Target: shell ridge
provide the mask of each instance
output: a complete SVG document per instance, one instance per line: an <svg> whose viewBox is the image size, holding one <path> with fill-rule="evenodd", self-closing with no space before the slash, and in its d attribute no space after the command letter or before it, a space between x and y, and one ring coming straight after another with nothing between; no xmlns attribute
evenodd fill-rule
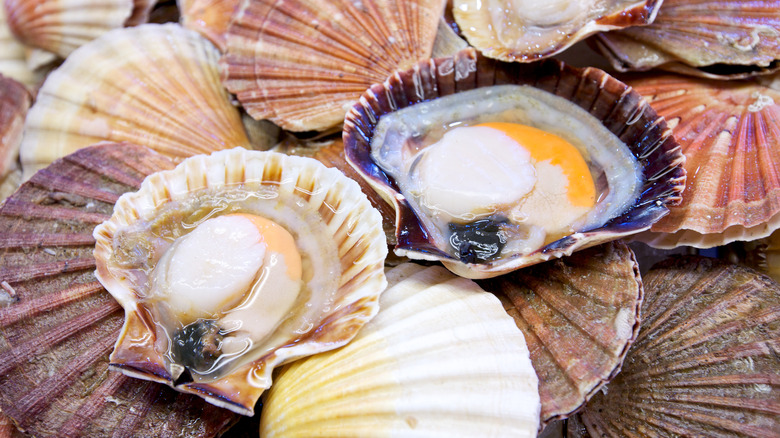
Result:
<svg viewBox="0 0 780 438"><path fill-rule="evenodd" d="M97 280L89 283L76 285L57 291L56 293L34 298L27 300L21 300L15 305L3 308L0 308L0 327L6 327L28 318L33 317L39 314L53 309L59 306L71 303L85 297L91 296L104 290L101 284Z"/></svg>

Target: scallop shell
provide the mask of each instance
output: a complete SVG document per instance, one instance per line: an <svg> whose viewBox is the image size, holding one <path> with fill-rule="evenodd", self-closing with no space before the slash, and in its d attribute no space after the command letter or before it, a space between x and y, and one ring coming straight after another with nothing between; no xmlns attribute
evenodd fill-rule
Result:
<svg viewBox="0 0 780 438"><path fill-rule="evenodd" d="M211 44L199 35L176 24L147 24L142 26L114 30L74 52L44 83L26 121L21 156L24 172L27 177L56 158L101 141L128 141L149 147L170 157L179 158L248 144L240 116L220 82L217 64L218 52Z"/></svg>
<svg viewBox="0 0 780 438"><path fill-rule="evenodd" d="M247 3L236 13L227 37L227 51L221 62L225 86L235 95L250 115L257 119L269 119L283 128L293 131L322 130L339 125L348 109L371 84L382 81L395 70L407 68L420 59L429 58L445 0L366 0L359 2L347 0L294 0L286 1L262 0Z"/></svg>
<svg viewBox="0 0 780 438"><path fill-rule="evenodd" d="M531 354L531 360L539 378L539 389L542 406L541 414L542 426L567 417L576 411L618 373L628 350L639 331L640 307L643 297L643 288L638 266L633 253L623 242L616 241L582 251L561 259L519 270L507 275L479 282L484 289L498 295L509 313L523 332Z"/></svg>
<svg viewBox="0 0 780 438"><path fill-rule="evenodd" d="M134 0L132 13L125 23L125 26L135 26L149 22L151 12L158 0Z"/></svg>
<svg viewBox="0 0 780 438"><path fill-rule="evenodd" d="M472 48L451 57L420 62L412 69L395 74L383 83L372 86L346 116L343 135L347 160L396 210L396 254L429 260L440 260L457 274L473 278L494 277L531 264L570 254L574 251L645 230L668 211L667 205L679 203L685 177L682 167L683 157L665 124L641 97L624 84L597 69L573 69L553 60L530 64L506 64L489 60L477 55ZM371 159L370 140L381 116L395 110L439 97L494 84L511 84L528 85L567 99L588 111L624 142L642 165L644 179L641 196L630 209L602 227L564 237L524 256L516 255L483 263L464 263L443 252L397 188L395 181Z"/></svg>
<svg viewBox="0 0 780 438"><path fill-rule="evenodd" d="M19 147L22 139L22 132L24 120L31 103L31 97L24 85L12 79L0 75L0 178L4 178L15 166L18 156Z"/></svg>
<svg viewBox="0 0 780 438"><path fill-rule="evenodd" d="M271 374L275 366L305 356L332 349L347 343L378 310L378 296L386 287L383 265L387 250L379 213L373 209L354 181L312 159L288 156L272 152L249 151L237 148L189 158L171 171L157 173L146 179L137 193L129 194L118 201L112 218L95 229L97 269L98 278L125 309L126 318L124 327L111 358L112 367L132 376L168 384L178 390L198 395L212 403L246 415L252 415L256 400L271 383ZM312 218L301 225L280 222L280 218L268 217L288 229L296 238L296 244L312 258L319 255L302 243L305 233L317 232L321 236L328 236L338 260L332 260L326 271L330 279L311 292L326 297L322 308L304 316L311 321L310 327L295 335L277 332L247 352L249 358L238 362L228 372L203 378L178 379L185 371L185 366L171 363L161 344L167 343L167 336L162 328L156 330L155 310L139 300L146 293L133 285L132 268L118 263L112 255L121 251L142 251L140 258L151 256L147 247L141 248L117 239L120 231L151 220L168 208L185 204L202 208L214 200L204 193L218 193L228 199L240 199L246 191L263 194L264 207L242 206L239 211L247 212L262 211L261 216L285 209ZM185 233L181 224L174 224L171 233ZM211 208L210 215L224 210ZM163 232L157 239L166 238Z"/></svg>
<svg viewBox="0 0 780 438"><path fill-rule="evenodd" d="M79 47L113 29L122 28L131 15L133 8L133 0L4 0L9 26L16 37L25 44L46 50L64 58Z"/></svg>
<svg viewBox="0 0 780 438"><path fill-rule="evenodd" d="M178 393L164 386L129 378L108 369L109 355L121 328L123 317L122 309L100 285L94 275L92 228L110 216L114 203L123 192L136 189L148 173L174 167L170 160L146 148L128 144L108 144L83 149L56 162L38 173L0 207L0 409L22 429L36 436L81 437L130 436L206 437L219 435L239 418L236 414L212 406L197 397Z"/></svg>
<svg viewBox="0 0 780 438"><path fill-rule="evenodd" d="M597 32L613 29L643 25L652 22L663 0L614 0L602 1L562 0L551 2L536 0L454 0L452 10L454 18L467 40L485 56L506 61L527 62L550 56L563 51L575 43Z"/></svg>
<svg viewBox="0 0 780 438"><path fill-rule="evenodd" d="M720 0L665 0L662 5L654 22L646 26L632 27L618 31L603 33L595 36L592 42L612 63L615 68L621 71L634 70L646 70L657 67L713 78L748 75L780 68L780 1L774 0L731 2Z"/></svg>
<svg viewBox="0 0 780 438"><path fill-rule="evenodd" d="M233 15L238 9L241 4L241 0L177 0L177 4L181 15L181 22L184 27L198 32L211 41L220 51L225 52L227 47L227 32Z"/></svg>
<svg viewBox="0 0 780 438"><path fill-rule="evenodd" d="M27 64L25 48L13 35L8 25L4 7L0 7L0 73L6 76L14 79L26 85L31 89L37 85L38 79Z"/></svg>
<svg viewBox="0 0 780 438"><path fill-rule="evenodd" d="M730 437L734 436L773 437L780 435L780 387L778 380L780 358L777 354L780 331L780 288L778 284L752 270L718 260L699 257L680 257L657 264L645 277L646 297L642 311L645 321L620 373L604 393L593 398L581 414L581 419L591 436L618 437L638 435L663 437L684 436Z"/></svg>
<svg viewBox="0 0 780 438"><path fill-rule="evenodd" d="M494 296L483 291L472 281L457 277L440 267L428 267L407 263L387 271L389 286L379 302L383 310L364 327L352 342L341 349L293 363L282 371L264 399L260 433L263 437L322 436L337 437L358 436L536 437L539 419L539 399L537 381L522 334Z"/></svg>
<svg viewBox="0 0 780 438"><path fill-rule="evenodd" d="M640 235L638 239L658 248L670 248L681 244L704 248L720 245L737 240L750 240L765 237L780 226L780 122L780 92L760 85L753 81L727 82L665 75L643 77L628 81L672 127L675 137L682 147L686 158L685 166L689 176L681 205L670 208L670 214L653 225L651 232Z"/></svg>

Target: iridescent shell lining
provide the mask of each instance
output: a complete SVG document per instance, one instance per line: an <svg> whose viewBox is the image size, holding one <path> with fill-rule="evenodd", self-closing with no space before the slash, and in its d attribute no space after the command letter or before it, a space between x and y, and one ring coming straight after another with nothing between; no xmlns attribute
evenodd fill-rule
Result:
<svg viewBox="0 0 780 438"><path fill-rule="evenodd" d="M122 309L95 279L92 229L110 216L114 203L123 192L136 189L148 173L174 167L170 160L145 148L128 144L109 144L84 149L60 160L38 173L0 208L0 337L0 409L22 429L37 436L79 436L101 438L112 434L125 436L208 437L220 435L239 419L237 415L215 407L194 396L182 394L163 386L130 378L108 370L108 357L119 333L123 318Z"/></svg>
<svg viewBox="0 0 780 438"><path fill-rule="evenodd" d="M680 245L688 245L705 248L724 244L736 240L750 240L766 236L780 226L780 118L780 92L763 86L754 81L727 82L666 75L634 78L628 81L673 128L675 137L682 147L686 158L685 166L689 176L681 205L670 208L670 214L652 226L651 232L640 235L639 239L655 247L668 248Z"/></svg>
<svg viewBox="0 0 780 438"><path fill-rule="evenodd" d="M539 390L542 404L541 417L543 427L553 421L565 418L578 410L619 372L624 359L640 328L639 308L644 297L638 266L633 253L623 242L616 241L575 253L571 256L526 268L494 279L478 282L483 288L496 294L524 333L539 380Z"/></svg>
<svg viewBox="0 0 780 438"><path fill-rule="evenodd" d="M777 354L780 335L780 288L778 284L752 270L718 260L699 257L683 257L668 260L657 265L644 277L646 296L642 311L644 321L638 337L627 357L622 371L603 393L597 394L586 407L579 418L592 437L628 437L633 431L643 436L776 437L780 432L780 388L777 377L780 361ZM569 432L578 432L575 426Z"/></svg>
<svg viewBox="0 0 780 438"><path fill-rule="evenodd" d="M225 87L236 96L250 115L257 119L269 119L284 128L293 131L324 130L340 124L347 110L371 84L382 81L396 69L408 67L418 60L429 57L445 1L441 0L367 0L360 2L344 0L262 0L246 3L235 15L227 36L227 51L221 62Z"/></svg>
<svg viewBox="0 0 780 438"><path fill-rule="evenodd" d="M453 57L421 62L412 69L394 74L382 84L373 85L347 115L344 126L344 141L347 160L388 202L392 202L396 209L396 252L425 259L438 258L460 275L481 278L498 275L534 263L570 254L574 251L645 230L668 211L666 205L679 203L685 177L682 167L683 157L666 124L637 93L600 70L592 69L576 70L552 60L531 64L503 64L478 56L472 48ZM644 168L642 194L631 209L599 228L565 237L522 257L514 256L501 260L477 264L464 264L445 253L431 241L425 228L399 190L394 180L372 160L370 142L379 119L383 114L424 101L466 90L498 84L526 84L567 99L589 112L625 143Z"/></svg>

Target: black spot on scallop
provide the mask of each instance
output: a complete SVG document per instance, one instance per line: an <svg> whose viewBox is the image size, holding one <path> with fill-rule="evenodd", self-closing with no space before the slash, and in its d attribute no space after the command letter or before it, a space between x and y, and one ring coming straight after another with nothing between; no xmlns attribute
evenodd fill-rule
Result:
<svg viewBox="0 0 780 438"><path fill-rule="evenodd" d="M173 361L197 373L206 373L214 364L221 354L222 335L216 321L199 319L174 333L171 351Z"/></svg>
<svg viewBox="0 0 780 438"><path fill-rule="evenodd" d="M465 263L479 263L491 260L498 256L506 243L506 236L501 230L501 225L507 223L506 219L497 220L493 219L483 219L466 224L449 223L448 225L451 232L450 243L457 252L461 261Z"/></svg>

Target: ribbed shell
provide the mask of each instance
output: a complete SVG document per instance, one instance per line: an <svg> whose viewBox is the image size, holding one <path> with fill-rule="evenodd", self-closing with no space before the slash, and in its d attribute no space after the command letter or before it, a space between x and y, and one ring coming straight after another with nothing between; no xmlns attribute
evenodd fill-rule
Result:
<svg viewBox="0 0 780 438"><path fill-rule="evenodd" d="M233 15L238 9L242 2L239 0L177 0L177 4L180 12L182 25L187 28L198 32L210 40L218 48L223 52L226 50L226 35Z"/></svg>
<svg viewBox="0 0 780 438"><path fill-rule="evenodd" d="M684 158L667 125L649 106L642 97L629 87L597 68L574 69L552 59L526 64L497 62L477 55L471 47L453 57L422 61L409 70L396 73L381 84L372 85L345 117L343 136L347 160L396 210L396 253L412 258L441 260L453 272L471 278L486 278L501 275L522 267L570 254L575 251L646 230L667 212L667 206L679 203L685 179L682 163ZM371 157L371 139L381 116L418 103L472 89L503 84L529 85L570 101L587 111L624 142L643 167L642 194L630 209L601 227L567 236L525 255L513 254L490 262L466 264L446 253L431 236L406 199L400 192L396 183Z"/></svg>
<svg viewBox="0 0 780 438"><path fill-rule="evenodd" d="M501 277L480 282L480 286L502 298L506 309L523 332L531 354L531 359L540 381L539 388L542 406L541 415L542 425L567 417L578 409L618 373L628 350L639 330L640 315L639 310L643 297L643 288L634 254L623 242L616 241L575 253L571 256L526 268Z"/></svg>
<svg viewBox="0 0 780 438"><path fill-rule="evenodd" d="M385 80L394 70L407 68L417 61L429 57L445 0L366 0L359 2L347 0L259 0L244 3L230 26L227 38L227 51L221 62L223 80L229 91L235 94L248 113L257 119L269 119L284 128L293 131L323 130L339 125L348 109L370 85Z"/></svg>
<svg viewBox="0 0 780 438"><path fill-rule="evenodd" d="M609 0L605 1L581 0L555 1L550 4L541 0L453 0L452 5L453 16L466 39L485 56L505 61L529 62L561 52L577 42L597 32L634 26L640 26L652 22L663 0Z"/></svg>
<svg viewBox="0 0 780 438"><path fill-rule="evenodd" d="M36 436L88 437L127 436L207 437L219 435L238 419L236 415L206 403L198 397L178 393L164 386L138 380L108 370L108 358L122 326L123 311L95 278L92 229L111 215L114 203L123 192L136 189L148 173L173 167L170 160L145 148L128 144L108 144L84 149L60 160L38 173L0 207L0 376L0 409L23 429Z"/></svg>
<svg viewBox="0 0 780 438"><path fill-rule="evenodd" d="M79 47L114 29L123 27L131 15L133 8L133 0L4 0L9 25L14 35L25 44L52 52L64 58Z"/></svg>
<svg viewBox="0 0 780 438"><path fill-rule="evenodd" d="M37 86L37 78L29 67L26 60L25 47L12 34L7 21L4 7L0 7L0 74L7 76L23 83L31 89Z"/></svg>
<svg viewBox="0 0 780 438"><path fill-rule="evenodd" d="M24 85L12 79L0 75L0 180L16 166L24 121L31 102L31 97Z"/></svg>
<svg viewBox="0 0 780 438"><path fill-rule="evenodd" d="M689 436L714 437L776 437L780 435L780 384L778 380L780 336L780 285L749 269L718 260L699 257L682 257L668 260L657 265L644 277L646 296L642 311L644 320L638 338L629 352L621 372L604 391L591 400L579 416L592 437L666 437Z"/></svg>
<svg viewBox="0 0 780 438"><path fill-rule="evenodd" d="M334 169L329 169L314 159L289 156L274 152L249 151L236 148L188 158L171 171L156 173L147 178L137 192L129 193L118 200L112 218L95 228L97 277L125 310L125 322L111 358L111 367L131 376L167 384L180 391L199 395L211 403L251 416L259 396L271 385L274 367L296 359L336 348L349 342L363 325L377 313L379 296L387 285L383 271L387 250L379 212L372 207L356 183ZM136 253L139 259L152 256L153 246L145 240L135 246L121 231L145 226L159 216L163 218L154 225L164 228L156 238L171 241L187 232L180 215L193 213L181 206L204 209L211 216L236 211L267 216L292 234L303 257L332 258L311 264L323 267L303 274L309 290L291 311L287 321L256 343L225 372L200 378L192 372L189 379L179 379L186 367L169 359L163 346L170 343L160 312L142 298L150 294L147 283L134 281L140 266L114 256L119 253ZM332 255L306 234L315 234L332 244ZM214 206L214 192L229 200L218 208ZM315 275L328 275L328 281L307 278ZM289 215L270 216L279 211L291 211Z"/></svg>
<svg viewBox="0 0 780 438"><path fill-rule="evenodd" d="M680 69L685 73L714 77L724 74L756 71L778 66L780 62L780 0L739 1L719 0L665 0L652 24L599 34L594 39L594 43L612 62L615 68L622 70L645 70L660 66L665 68Z"/></svg>
<svg viewBox="0 0 780 438"><path fill-rule="evenodd" d="M176 24L147 24L142 26L114 30L73 53L62 65L47 78L27 118L21 153L22 164L27 177L56 158L101 141L128 141L149 147L171 157L180 158L248 144L239 114L219 81L217 50L201 36Z"/></svg>
<svg viewBox="0 0 780 438"><path fill-rule="evenodd" d="M439 266L428 267L407 263L387 271L389 287L380 300L381 312L365 326L350 344L338 350L295 362L283 370L265 398L260 433L264 437L435 437L536 437L539 420L539 399L537 381L522 334L503 310L500 301L471 281L455 276Z"/></svg>
<svg viewBox="0 0 780 438"><path fill-rule="evenodd" d="M689 245L703 248L716 246L737 240L751 240L766 236L780 226L780 91L770 89L752 81L739 81L729 82L666 75L643 77L628 81L672 127L675 137L682 147L686 158L685 166L688 176L682 204L670 208L670 214L652 226L651 231L638 238L655 247L668 248L680 245Z"/></svg>

